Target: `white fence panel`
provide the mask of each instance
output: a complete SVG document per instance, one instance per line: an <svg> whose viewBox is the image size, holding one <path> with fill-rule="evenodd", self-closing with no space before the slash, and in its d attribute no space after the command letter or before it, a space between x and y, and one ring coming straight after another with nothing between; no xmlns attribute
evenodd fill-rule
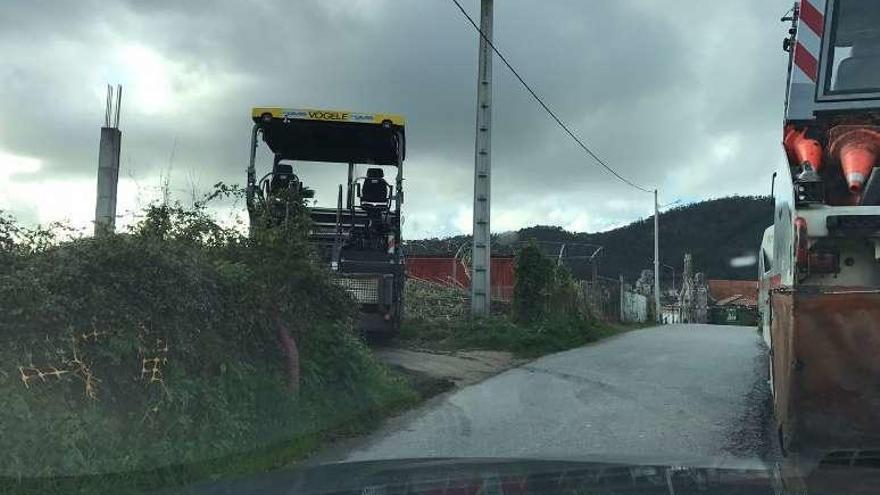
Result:
<svg viewBox="0 0 880 495"><path fill-rule="evenodd" d="M621 315L624 322L632 322L643 323L647 321L648 317L648 301L647 297L641 294L625 291L622 298L622 308Z"/></svg>

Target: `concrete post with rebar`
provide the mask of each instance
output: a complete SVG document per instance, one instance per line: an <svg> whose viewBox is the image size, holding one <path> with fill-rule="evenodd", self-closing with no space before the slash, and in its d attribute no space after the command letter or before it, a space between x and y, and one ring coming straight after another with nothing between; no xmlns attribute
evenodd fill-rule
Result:
<svg viewBox="0 0 880 495"><path fill-rule="evenodd" d="M115 224L117 200L118 177L121 148L121 132L118 127L121 101L121 86L117 86L114 105L114 92L112 86L108 85L104 125L101 129L98 162L97 191L94 235L98 236L115 233Z"/></svg>

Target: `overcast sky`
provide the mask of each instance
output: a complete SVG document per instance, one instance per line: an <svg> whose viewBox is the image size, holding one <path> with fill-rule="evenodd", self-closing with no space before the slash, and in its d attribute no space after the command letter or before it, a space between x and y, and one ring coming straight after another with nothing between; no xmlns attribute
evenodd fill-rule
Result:
<svg viewBox="0 0 880 495"><path fill-rule="evenodd" d="M279 0L206 2L188 1L77 1L5 0L0 20L0 206L26 222L68 221L87 226L94 215L97 146L107 83L123 84L120 213L135 210L157 197L162 177L167 177L174 195L186 201L218 181L243 184L252 106L316 107L405 114L407 122L405 233L410 238L470 232L476 81L477 35L449 0ZM771 173L782 158L780 142L786 59L780 47L787 27L778 22L791 0L740 0L732 3L697 0L496 0L495 43L552 108L610 164L635 182L661 191L661 202L689 201L735 194L767 194ZM626 187L596 167L548 118L495 59L492 230L501 231L537 224L552 224L579 231L603 230L651 214L651 196ZM326 198L335 198L335 184L345 180L345 166L303 165L298 172ZM463 5L477 18L478 0L463 0Z"/></svg>

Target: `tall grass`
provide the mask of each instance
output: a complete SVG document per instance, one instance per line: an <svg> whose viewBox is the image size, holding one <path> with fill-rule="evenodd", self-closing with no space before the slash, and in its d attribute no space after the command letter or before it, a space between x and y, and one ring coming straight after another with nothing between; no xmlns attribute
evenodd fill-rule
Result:
<svg viewBox="0 0 880 495"><path fill-rule="evenodd" d="M581 346L615 334L620 330L602 322L585 320L581 318L560 316L526 324L514 322L509 316L498 315L474 319L467 318L436 320L422 318L416 319L408 319L402 327L401 339L409 344L417 347L432 348L443 350L489 350L508 351L521 358L532 358Z"/></svg>

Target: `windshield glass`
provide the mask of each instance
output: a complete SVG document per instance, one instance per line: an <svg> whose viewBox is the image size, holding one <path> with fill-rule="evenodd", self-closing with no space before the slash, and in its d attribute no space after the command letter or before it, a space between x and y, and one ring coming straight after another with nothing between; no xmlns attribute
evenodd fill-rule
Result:
<svg viewBox="0 0 880 495"><path fill-rule="evenodd" d="M142 1L0 0L0 495L70 495L159 493L429 495L767 493L775 482L811 486L811 475L839 477L811 493L880 493L845 482L868 483L880 462L880 104L862 93L880 89L880 0L672 0L376 0ZM822 49L831 43L834 62L827 88L845 95L823 98Z"/></svg>
<svg viewBox="0 0 880 495"><path fill-rule="evenodd" d="M880 91L880 18L875 3L869 0L838 0L833 10L833 22L830 43L830 70L826 84L826 90L830 93L868 93Z"/></svg>

